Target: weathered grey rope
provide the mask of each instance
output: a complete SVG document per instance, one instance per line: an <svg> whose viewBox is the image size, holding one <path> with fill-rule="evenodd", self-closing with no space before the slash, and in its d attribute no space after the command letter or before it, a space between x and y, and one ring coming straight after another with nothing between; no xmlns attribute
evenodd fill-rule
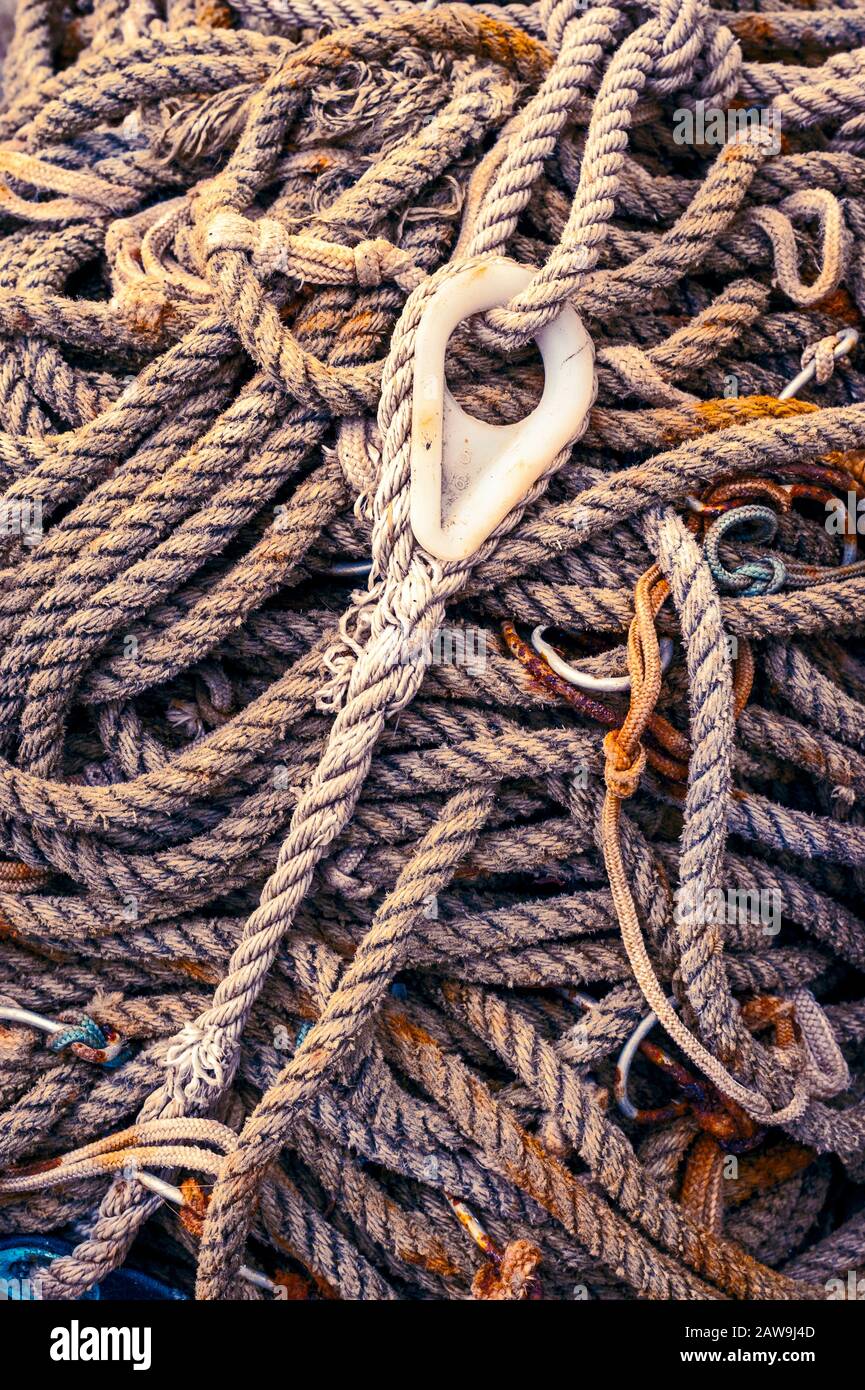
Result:
<svg viewBox="0 0 865 1390"><path fill-rule="evenodd" d="M855 358L829 367L827 343L864 312L861 22L854 8L773 14L777 52L754 45L748 13L690 0L645 4L442 5L426 12L402 0L241 0L222 16L185 5L96 6L76 62L56 69L50 8L21 0L0 150L0 458L5 526L0 591L0 989L3 999L56 1016L86 1012L125 1035L134 1053L113 1073L46 1052L21 1028L0 1037L0 1184L3 1231L86 1229L86 1239L44 1274L49 1297L74 1297L124 1260L141 1228L177 1225L134 1176L134 1148L122 1140L109 1163L83 1149L138 1122L145 1163L204 1177L210 1199L199 1241L183 1231L181 1281L204 1297L235 1297L247 1233L316 1289L351 1298L470 1298L481 1257L456 1226L448 1197L469 1203L497 1242L536 1246L546 1296L568 1297L577 1277L603 1296L815 1298L864 1245L855 1217L808 1251L809 1232L861 1182L865 1133L861 1084L865 1024L854 973L863 960L863 586L815 509L783 513L773 545L798 586L756 597L719 596L684 501L744 473L781 484L840 454L860 478L865 380ZM680 643L657 708L688 746L685 794L654 772L622 821L622 853L651 964L699 1049L812 1156L804 1169L714 1213L711 1231L678 1194L697 1126L674 1119L649 1136L602 1105L615 1057L647 1008L622 943L595 836L603 763L599 723L513 658L500 620L606 635L618 650L595 667L620 670L636 580L656 558L671 587L658 625ZM536 271L524 295L453 336L448 380L466 410L517 420L536 403L541 376L526 344L570 300L585 318L597 348L599 396L585 434L466 565L437 565L416 546L407 518L413 341L428 298L468 257L510 254ZM761 129L709 156L674 143L673 114L737 101L766 106L787 142L779 153ZM698 905L719 887L783 904L777 937L756 917L708 921ZM753 1034L748 1009L769 994L794 1011L803 1036L794 1048ZM756 398L771 397L813 356L820 410L774 414ZM737 723L727 636L753 644L757 685ZM480 659L429 664L442 630ZM351 592L337 566L372 558L370 589ZM795 57L805 20L823 65L803 68ZM232 1135L215 1153L205 1116L217 1113ZM63 1154L50 1179L14 1167ZM662 1104L664 1090L643 1066L640 1093ZM28 507L38 534L15 534Z"/></svg>

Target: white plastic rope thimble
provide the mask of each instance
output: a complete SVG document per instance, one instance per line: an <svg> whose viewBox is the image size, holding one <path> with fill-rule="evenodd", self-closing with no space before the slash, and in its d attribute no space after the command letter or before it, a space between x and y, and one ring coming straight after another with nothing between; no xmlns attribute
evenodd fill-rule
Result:
<svg viewBox="0 0 865 1390"><path fill-rule="evenodd" d="M554 321L538 332L536 340L543 359L545 378L543 396L533 412L516 423L495 426L468 415L452 396L445 382L444 358L448 340L457 324L470 316L506 303L529 284L535 272L506 258L496 257L469 263L443 282L426 305L416 334L411 443L411 525L418 543L440 561L461 561L471 556L546 470L558 453L584 431L596 391L593 344L574 308L565 306Z"/></svg>

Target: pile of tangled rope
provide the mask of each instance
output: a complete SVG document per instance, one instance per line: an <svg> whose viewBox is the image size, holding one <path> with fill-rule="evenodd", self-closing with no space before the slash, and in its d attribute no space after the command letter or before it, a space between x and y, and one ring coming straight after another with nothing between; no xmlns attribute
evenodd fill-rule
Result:
<svg viewBox="0 0 865 1390"><path fill-rule="evenodd" d="M127 1265L200 1299L822 1299L865 1258L865 552L857 549L858 502L865 497L865 378L854 343L865 313L865 8L855 0L798 8L787 0L543 0L536 4L415 4L391 0L19 0L0 125L0 1237L56 1236L64 1252L40 1270L43 1298L73 1299ZM533 270L523 294L459 326L447 349L447 384L466 412L498 425L526 417L544 385L536 335L572 304L594 342L597 394L586 428L468 561L439 562L417 545L409 520L414 339L433 294L461 269L503 255Z"/></svg>

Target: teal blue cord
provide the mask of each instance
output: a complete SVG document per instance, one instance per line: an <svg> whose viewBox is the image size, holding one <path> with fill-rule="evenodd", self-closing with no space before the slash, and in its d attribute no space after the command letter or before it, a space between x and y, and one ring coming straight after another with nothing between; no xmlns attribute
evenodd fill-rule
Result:
<svg viewBox="0 0 865 1390"><path fill-rule="evenodd" d="M704 552L712 574L719 588L743 596L762 596L779 592L786 582L787 572L784 563L777 555L769 554L757 560L747 561L733 570L728 569L720 558L719 549L721 542L733 532L738 540L754 543L771 543L776 536L778 521L776 513L769 507L751 504L730 510L718 517L708 529L704 542Z"/></svg>

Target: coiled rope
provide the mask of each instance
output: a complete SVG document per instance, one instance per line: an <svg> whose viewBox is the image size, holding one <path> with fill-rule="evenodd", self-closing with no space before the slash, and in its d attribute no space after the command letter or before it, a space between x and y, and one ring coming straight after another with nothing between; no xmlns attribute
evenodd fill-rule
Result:
<svg viewBox="0 0 865 1390"><path fill-rule="evenodd" d="M97 0L59 25L50 0L21 0L9 56L0 148L0 461L4 552L0 601L0 1232L64 1232L77 1246L41 1275L44 1297L75 1298L135 1253L199 1298L292 1296L356 1298L817 1298L863 1254L865 762L864 568L855 547L865 454L865 376L843 345L865 310L864 14L855 9L712 10L706 0L421 7L399 0L244 0L210 3ZM499 253L535 269L524 293L452 335L447 381L466 411L500 423L520 420L541 394L533 337L572 303L596 344L598 395L587 428L468 562L437 563L414 542L408 504L414 340L431 295L460 269ZM587 694L528 645L540 625L568 668L630 676L630 693ZM632 1083L641 1103L617 1109L616 1059L642 1025ZM675 136L714 112L727 122L721 143ZM787 382L811 365L807 399L779 399ZM53 1050L20 1010L47 1016ZM92 1042L112 1038L110 1070ZM658 632L675 643L662 671Z"/></svg>

